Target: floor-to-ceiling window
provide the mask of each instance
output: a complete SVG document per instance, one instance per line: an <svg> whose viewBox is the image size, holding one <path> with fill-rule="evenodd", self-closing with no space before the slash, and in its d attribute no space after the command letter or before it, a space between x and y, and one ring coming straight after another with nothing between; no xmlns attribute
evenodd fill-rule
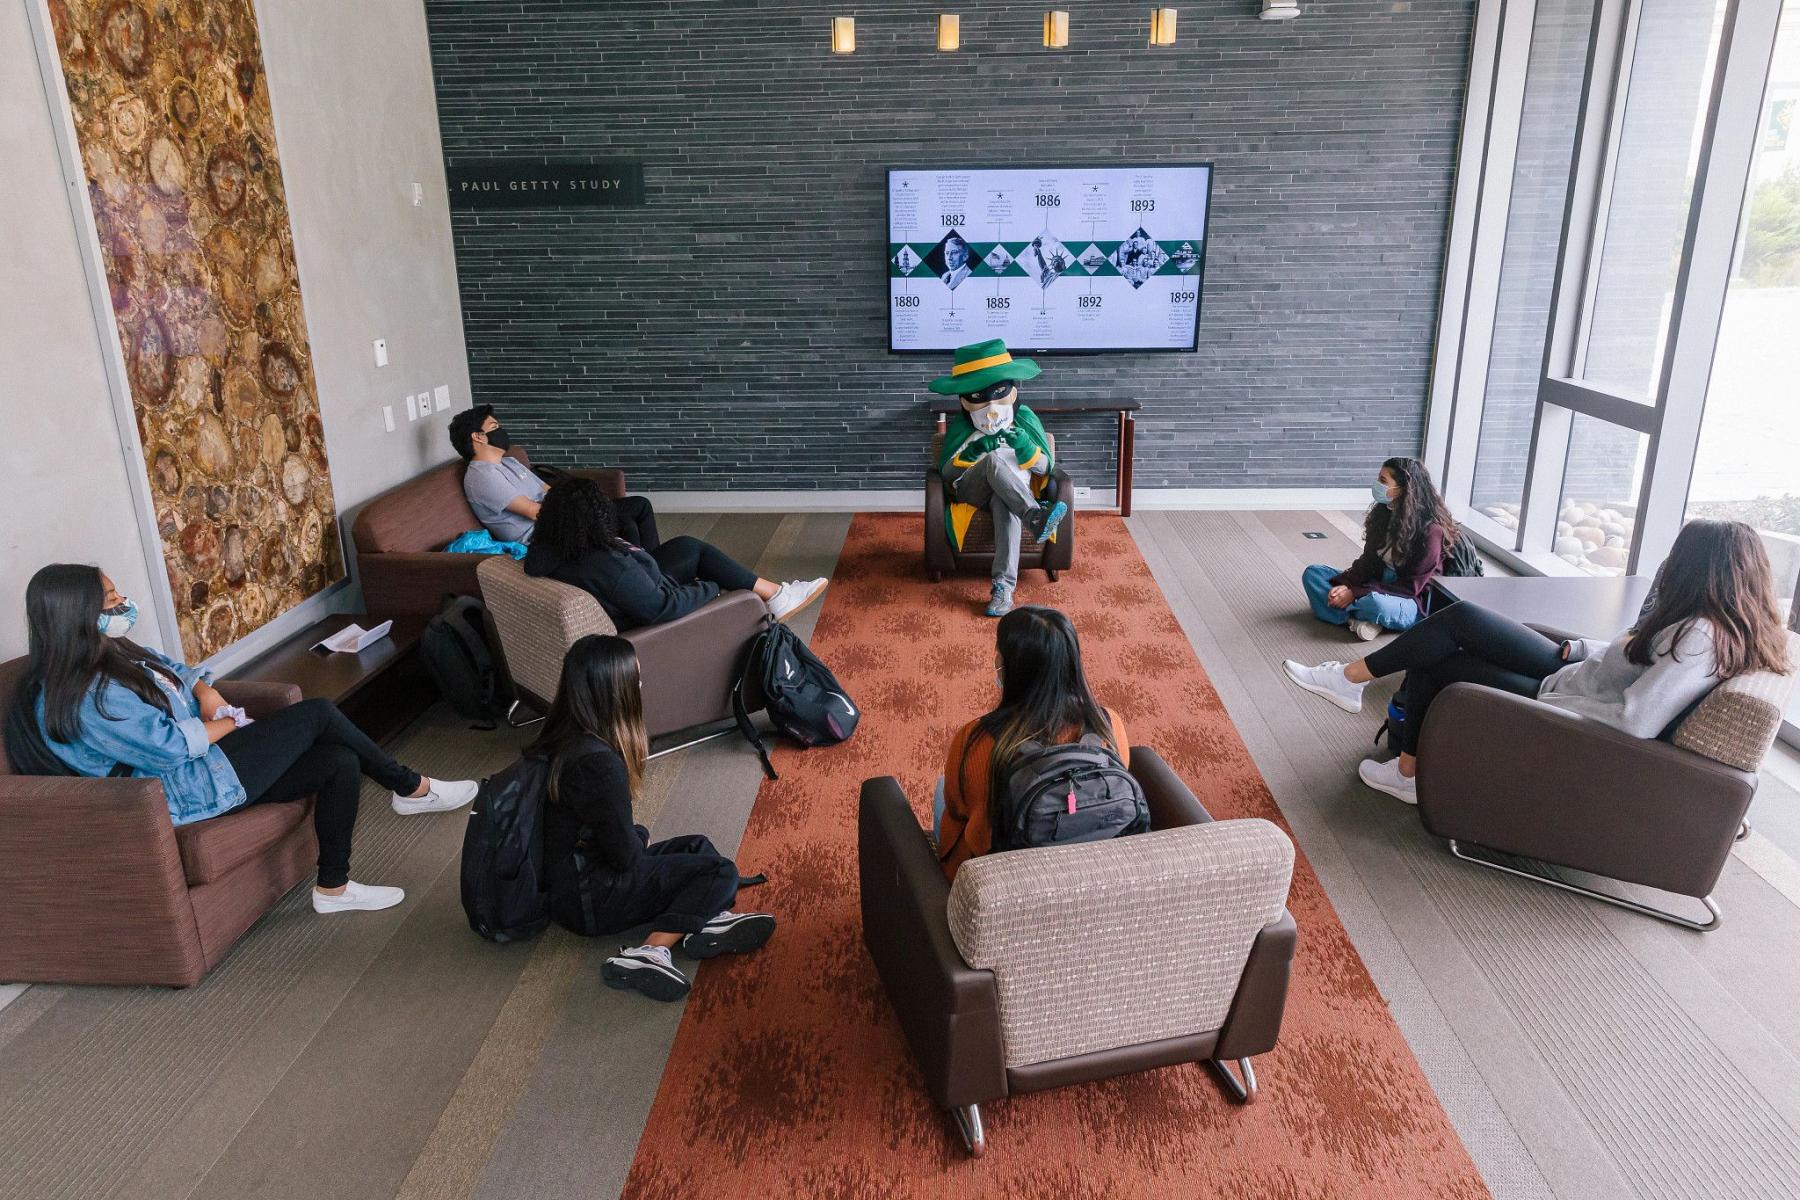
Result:
<svg viewBox="0 0 1800 1200"><path fill-rule="evenodd" d="M1685 520L1701 514L1745 519L1761 530L1787 599L1800 569L1800 209L1800 0L1487 0L1481 0L1427 445L1447 497L1475 536L1518 568L1545 573L1605 575L1653 572Z"/></svg>

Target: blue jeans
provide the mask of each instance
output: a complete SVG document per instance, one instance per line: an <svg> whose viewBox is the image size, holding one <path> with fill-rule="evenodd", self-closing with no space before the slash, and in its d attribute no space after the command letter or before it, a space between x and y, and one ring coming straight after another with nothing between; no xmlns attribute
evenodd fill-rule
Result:
<svg viewBox="0 0 1800 1200"><path fill-rule="evenodd" d="M1325 599L1332 586L1329 580L1340 571L1327 565L1311 565L1302 572L1302 583L1313 612L1317 618L1328 623L1344 626L1353 618L1372 622L1385 629L1399 631L1409 628L1421 618L1418 604L1412 599L1373 591L1355 600L1346 608L1332 608ZM1391 568L1384 571L1384 580L1391 581L1396 577Z"/></svg>

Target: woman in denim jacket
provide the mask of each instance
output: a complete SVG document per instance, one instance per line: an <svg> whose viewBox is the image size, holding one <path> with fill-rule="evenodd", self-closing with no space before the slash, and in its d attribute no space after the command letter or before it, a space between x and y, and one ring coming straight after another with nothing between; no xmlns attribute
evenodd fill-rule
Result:
<svg viewBox="0 0 1800 1200"><path fill-rule="evenodd" d="M9 755L26 774L126 775L160 780L175 826L205 820L250 804L295 801L317 796L313 815L321 851L312 905L320 913L389 908L405 898L400 888L366 885L348 879L351 842L363 775L392 790L392 807L402 814L449 811L472 801L478 786L472 781L442 782L425 778L387 756L327 700L307 700L253 722L213 689L211 675L126 639L139 611L97 567L55 563L36 572L26 591L29 661L6 733Z"/></svg>

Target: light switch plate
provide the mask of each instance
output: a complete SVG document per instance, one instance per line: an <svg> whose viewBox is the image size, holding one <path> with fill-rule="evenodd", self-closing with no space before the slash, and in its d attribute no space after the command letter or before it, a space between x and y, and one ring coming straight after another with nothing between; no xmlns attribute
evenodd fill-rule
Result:
<svg viewBox="0 0 1800 1200"><path fill-rule="evenodd" d="M417 421L419 414L418 409L417 396L413 394L409 394L406 398L407 412L409 421Z"/></svg>
<svg viewBox="0 0 1800 1200"><path fill-rule="evenodd" d="M388 363L387 345L385 339L376 339L373 343L373 349L376 367L385 367Z"/></svg>
<svg viewBox="0 0 1800 1200"><path fill-rule="evenodd" d="M427 416L432 412L431 403L431 399L428 393L420 392L417 397L419 412L421 417Z"/></svg>
<svg viewBox="0 0 1800 1200"><path fill-rule="evenodd" d="M450 407L450 388L446 385L438 385L434 390L433 406L435 411L442 412L448 411Z"/></svg>
<svg viewBox="0 0 1800 1200"><path fill-rule="evenodd" d="M384 405L382 410L386 432L394 432L396 428L396 423L393 406L391 405Z"/></svg>

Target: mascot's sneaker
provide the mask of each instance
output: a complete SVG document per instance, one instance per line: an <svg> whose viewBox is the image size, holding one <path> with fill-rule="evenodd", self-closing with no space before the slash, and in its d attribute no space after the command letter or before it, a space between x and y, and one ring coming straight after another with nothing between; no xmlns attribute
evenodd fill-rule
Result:
<svg viewBox="0 0 1800 1200"><path fill-rule="evenodd" d="M335 895L322 892L315 887L312 892L311 899L314 911L321 914L348 911L376 911L399 905L404 899L404 892L401 888L362 884L352 880L346 883L344 892Z"/></svg>
<svg viewBox="0 0 1800 1200"><path fill-rule="evenodd" d="M995 618L1002 617L1013 609L1013 591L1001 584L997 583L993 587L990 601L985 611L986 616Z"/></svg>
<svg viewBox="0 0 1800 1200"><path fill-rule="evenodd" d="M391 807L396 814L405 815L451 811L471 803L479 793L479 784L473 780L443 781L427 778L428 791L425 795L417 798L405 797L396 792L391 794Z"/></svg>
<svg viewBox="0 0 1800 1200"><path fill-rule="evenodd" d="M669 949L659 946L642 945L637 947L623 948L602 965L602 982L611 989L633 990L658 1001L674 1001L687 996L691 986L686 976L673 965Z"/></svg>
<svg viewBox="0 0 1800 1200"><path fill-rule="evenodd" d="M1038 509L1028 517L1034 536L1041 542L1050 540L1069 512L1068 504L1060 500L1048 505L1040 505Z"/></svg>
<svg viewBox="0 0 1800 1200"><path fill-rule="evenodd" d="M820 598L828 585L828 578L822 577L807 581L791 581L781 584L775 596L766 603L773 618L778 621L784 621Z"/></svg>

